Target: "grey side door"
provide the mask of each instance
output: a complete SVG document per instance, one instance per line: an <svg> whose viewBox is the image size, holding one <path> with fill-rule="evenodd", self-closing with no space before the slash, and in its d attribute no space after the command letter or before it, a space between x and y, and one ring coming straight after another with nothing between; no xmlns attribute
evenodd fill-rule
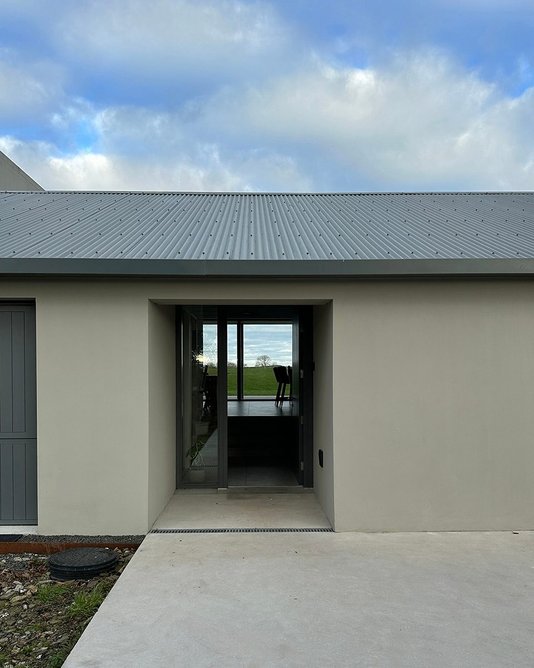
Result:
<svg viewBox="0 0 534 668"><path fill-rule="evenodd" d="M37 524L36 384L35 337L35 308L33 304L0 302L0 524L11 525Z"/></svg>

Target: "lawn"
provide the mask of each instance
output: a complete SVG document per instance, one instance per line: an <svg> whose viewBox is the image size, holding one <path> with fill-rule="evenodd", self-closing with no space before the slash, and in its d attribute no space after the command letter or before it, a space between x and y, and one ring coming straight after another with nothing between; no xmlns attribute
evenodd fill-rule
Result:
<svg viewBox="0 0 534 668"><path fill-rule="evenodd" d="M277 385L272 367L244 367L244 392L245 396L264 396L273 397L276 395ZM228 396L236 396L237 392L237 369L230 367L228 370ZM216 374L216 369L210 370L210 375Z"/></svg>

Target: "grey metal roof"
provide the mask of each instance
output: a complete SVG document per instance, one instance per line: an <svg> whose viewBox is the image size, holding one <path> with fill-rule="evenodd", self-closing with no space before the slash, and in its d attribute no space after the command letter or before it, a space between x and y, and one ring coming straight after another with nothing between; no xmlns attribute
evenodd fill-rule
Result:
<svg viewBox="0 0 534 668"><path fill-rule="evenodd" d="M487 193L330 193L304 194L89 192L47 192L0 192L0 273L55 273L166 274L285 274L292 275L359 274L432 273L534 273L534 192Z"/></svg>

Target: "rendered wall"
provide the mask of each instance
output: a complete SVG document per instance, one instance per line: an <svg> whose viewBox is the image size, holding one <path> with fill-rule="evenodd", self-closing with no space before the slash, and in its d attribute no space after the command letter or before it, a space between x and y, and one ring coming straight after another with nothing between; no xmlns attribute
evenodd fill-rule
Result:
<svg viewBox="0 0 534 668"><path fill-rule="evenodd" d="M38 517L40 534L134 534L146 531L147 503L148 376L147 371L147 304L140 298L119 300L104 282L93 286L80 284L42 286L36 292L37 388Z"/></svg>
<svg viewBox="0 0 534 668"><path fill-rule="evenodd" d="M308 294L313 293L316 301L329 292L321 285L254 282L170 282L41 280L37 281L0 281L0 299L36 299L37 364L38 532L42 534L130 534L145 533L164 506L175 485L175 433L174 338L171 303L312 303Z"/></svg>
<svg viewBox="0 0 534 668"><path fill-rule="evenodd" d="M39 521L40 533L141 533L147 530L169 492L173 407L159 401L171 389L171 376L161 372L170 342L170 321L149 300L165 303L321 303L315 310L316 363L315 446L325 445L325 468L319 471L314 457L317 496L338 530L400 530L534 529L534 287L534 282L337 282L327 283L231 281L133 282L40 281L36 282L0 282L0 298L36 298Z"/></svg>
<svg viewBox="0 0 534 668"><path fill-rule="evenodd" d="M0 190L15 191L43 191L43 188L38 184L27 174L11 160L0 150Z"/></svg>
<svg viewBox="0 0 534 668"><path fill-rule="evenodd" d="M316 495L325 513L332 524L334 524L334 460L333 437L333 324L332 317L333 313L332 302L313 308L314 338L313 342L315 367L314 380L314 478L314 487ZM318 452L320 448L323 452L323 468L318 465Z"/></svg>
<svg viewBox="0 0 534 668"><path fill-rule="evenodd" d="M149 352L149 414L148 418L149 434L148 469L148 526L151 526L175 491L176 487L176 360L175 306L159 306L149 301L149 334L148 338Z"/></svg>
<svg viewBox="0 0 534 668"><path fill-rule="evenodd" d="M394 531L534 529L534 283L442 282L413 283L360 283L339 292L334 303L334 380L335 530Z"/></svg>

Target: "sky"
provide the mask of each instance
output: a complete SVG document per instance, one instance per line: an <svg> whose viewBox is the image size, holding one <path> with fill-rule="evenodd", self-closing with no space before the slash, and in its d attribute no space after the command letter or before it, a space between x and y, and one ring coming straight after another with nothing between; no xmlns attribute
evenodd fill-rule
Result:
<svg viewBox="0 0 534 668"><path fill-rule="evenodd" d="M534 177L534 0L274 0L270 2L213 0L0 0L0 148L47 189L295 191L532 190Z"/></svg>
<svg viewBox="0 0 534 668"><path fill-rule="evenodd" d="M270 358L268 365L292 365L292 324L249 324L245 323L243 335L243 350L244 366L255 367L259 357L266 355ZM203 340L204 346L203 355L204 363L217 366L217 325L205 324L203 328ZM229 362L237 363L237 326L229 323L227 336L228 342L227 356Z"/></svg>

